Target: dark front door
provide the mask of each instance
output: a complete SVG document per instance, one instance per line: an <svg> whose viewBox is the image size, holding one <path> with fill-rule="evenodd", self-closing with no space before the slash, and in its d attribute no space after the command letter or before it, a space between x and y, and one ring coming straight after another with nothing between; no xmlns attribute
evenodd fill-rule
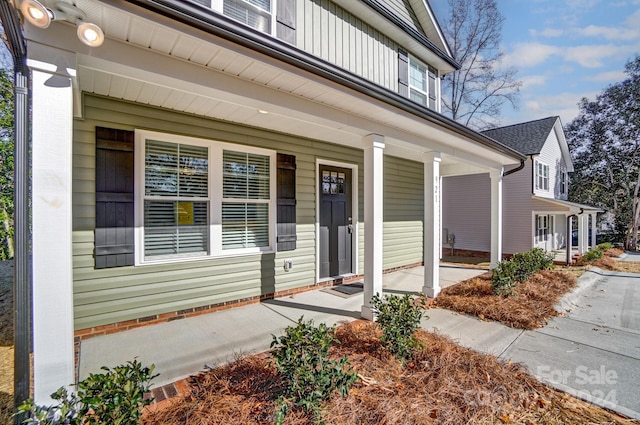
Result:
<svg viewBox="0 0 640 425"><path fill-rule="evenodd" d="M352 273L352 236L353 232L351 206L351 169L320 165L320 186L320 278L336 276Z"/></svg>

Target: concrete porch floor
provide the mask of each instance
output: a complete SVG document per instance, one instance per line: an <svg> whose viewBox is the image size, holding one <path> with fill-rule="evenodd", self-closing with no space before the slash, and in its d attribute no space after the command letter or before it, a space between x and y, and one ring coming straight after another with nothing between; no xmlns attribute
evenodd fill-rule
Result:
<svg viewBox="0 0 640 425"><path fill-rule="evenodd" d="M155 372L161 374L154 381L155 388L184 378L210 367L214 367L232 361L238 354L252 354L268 351L273 335L281 335L285 328L295 323L302 316L307 320L311 319L317 324L322 322L331 325L359 319L363 298L362 292L345 297L325 288L213 313L92 338L82 341L80 346L79 371L80 380L92 373L100 372L100 366L114 367L136 358L144 365L156 364ZM385 294L420 293L423 283L423 266L389 273L383 276L383 289ZM440 265L440 283L443 288L486 272L486 269L474 268L451 265Z"/></svg>

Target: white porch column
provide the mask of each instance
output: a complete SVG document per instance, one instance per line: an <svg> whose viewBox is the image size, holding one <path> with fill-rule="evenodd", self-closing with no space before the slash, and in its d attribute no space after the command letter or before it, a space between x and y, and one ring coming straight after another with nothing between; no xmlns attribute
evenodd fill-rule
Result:
<svg viewBox="0 0 640 425"><path fill-rule="evenodd" d="M364 196L365 206L364 219L365 223L364 236L365 242L364 275L364 296L361 317L370 320L375 320L375 315L370 302L372 297L376 294L382 294L383 248L383 164L385 143L382 135L372 134L364 137Z"/></svg>
<svg viewBox="0 0 640 425"><path fill-rule="evenodd" d="M588 214L579 214L578 217L578 249L579 253L583 254L588 251Z"/></svg>
<svg viewBox="0 0 640 425"><path fill-rule="evenodd" d="M75 55L65 52L39 46L31 50L28 64L32 71L32 224L33 250L33 313L34 397L37 404L49 404L51 400L49 396L60 387L74 384L74 344L72 258L72 152L73 96L71 79L75 73Z"/></svg>
<svg viewBox="0 0 640 425"><path fill-rule="evenodd" d="M503 167L498 170L490 170L491 190L491 241L490 268L492 269L496 267L498 263L502 258L502 231L503 227L502 206L502 187Z"/></svg>
<svg viewBox="0 0 640 425"><path fill-rule="evenodd" d="M440 188L440 165L441 157L439 152L431 152L423 155L424 167L424 245L423 253L424 257L424 285L422 289L424 294L429 297L436 297L440 291L439 273L440 241L441 226L440 221L440 203L441 199Z"/></svg>
<svg viewBox="0 0 640 425"><path fill-rule="evenodd" d="M591 247L592 249L596 247L597 243L596 235L597 231L597 213L592 213L591 215L590 213L591 219L591 242L592 240Z"/></svg>

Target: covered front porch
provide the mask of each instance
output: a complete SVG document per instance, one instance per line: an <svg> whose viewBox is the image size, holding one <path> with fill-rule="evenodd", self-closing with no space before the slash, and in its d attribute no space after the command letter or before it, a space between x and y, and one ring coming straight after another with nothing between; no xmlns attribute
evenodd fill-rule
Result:
<svg viewBox="0 0 640 425"><path fill-rule="evenodd" d="M80 380L90 373L98 373L102 366L115 366L135 358L146 365L155 364L159 377L154 380L154 386L158 387L184 378L212 366L217 366L233 360L240 354L252 354L267 351L272 339L271 335L280 335L285 328L294 324L303 315L305 320L313 320L315 324L324 323L331 325L359 319L363 302L363 290L350 295L335 291L335 287L325 288L212 313L92 338L82 341L80 346L79 365ZM383 274L383 294L420 294L424 279L424 267L416 267ZM439 286L446 287L486 272L487 269L448 265L440 265L439 270Z"/></svg>

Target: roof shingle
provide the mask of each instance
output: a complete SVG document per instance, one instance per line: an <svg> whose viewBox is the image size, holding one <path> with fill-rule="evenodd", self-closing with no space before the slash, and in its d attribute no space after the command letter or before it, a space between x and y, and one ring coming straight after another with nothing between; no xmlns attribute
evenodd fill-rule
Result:
<svg viewBox="0 0 640 425"><path fill-rule="evenodd" d="M522 154L527 155L539 154L558 118L554 116L533 121L506 126L488 130L481 133L505 145L514 149Z"/></svg>

